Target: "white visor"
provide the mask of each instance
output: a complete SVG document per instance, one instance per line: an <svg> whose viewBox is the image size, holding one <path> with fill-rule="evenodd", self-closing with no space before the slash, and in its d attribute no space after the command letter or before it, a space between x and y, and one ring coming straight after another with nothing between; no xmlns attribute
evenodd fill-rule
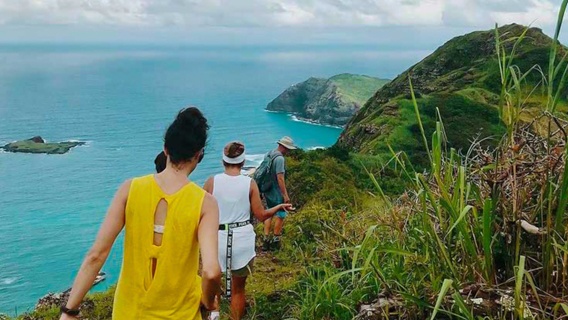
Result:
<svg viewBox="0 0 568 320"><path fill-rule="evenodd" d="M225 163L232 164L240 164L244 162L246 159L244 151L241 155L235 158L231 158L223 154L223 160Z"/></svg>

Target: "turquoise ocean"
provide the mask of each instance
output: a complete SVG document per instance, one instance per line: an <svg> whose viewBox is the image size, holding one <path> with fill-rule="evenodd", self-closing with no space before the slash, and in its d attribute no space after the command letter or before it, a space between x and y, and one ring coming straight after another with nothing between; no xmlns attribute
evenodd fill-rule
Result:
<svg viewBox="0 0 568 320"><path fill-rule="evenodd" d="M190 178L201 185L209 175L221 171L220 154L225 142L237 139L246 143L249 164L258 164L264 153L274 147L278 138L289 134L303 149L333 145L341 130L298 122L287 115L264 112L265 105L289 86L313 76L327 77L345 72L392 78L423 56L422 52L393 52L374 47L220 47L127 45L66 45L44 44L0 45L0 144L39 135L50 141L79 140L88 143L64 155L31 155L0 152L0 313L20 314L33 308L38 298L49 292L62 291L69 287L86 251L92 242L115 190L124 179L153 172L153 158L161 150L163 133L180 108L190 105L199 106L211 123L210 137L204 160ZM119 237L103 270L110 276L93 290L103 290L116 282L120 270L122 238Z"/></svg>

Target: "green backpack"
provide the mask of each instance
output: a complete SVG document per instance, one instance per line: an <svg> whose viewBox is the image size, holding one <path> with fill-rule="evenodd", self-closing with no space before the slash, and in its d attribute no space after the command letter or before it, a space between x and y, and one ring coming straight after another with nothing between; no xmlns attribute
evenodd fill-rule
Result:
<svg viewBox="0 0 568 320"><path fill-rule="evenodd" d="M272 164L275 158L283 155L278 152L274 152L271 156L270 153L267 154L262 162L256 170L253 175L253 179L257 184L261 193L264 193L268 191L273 187L274 181L272 174Z"/></svg>

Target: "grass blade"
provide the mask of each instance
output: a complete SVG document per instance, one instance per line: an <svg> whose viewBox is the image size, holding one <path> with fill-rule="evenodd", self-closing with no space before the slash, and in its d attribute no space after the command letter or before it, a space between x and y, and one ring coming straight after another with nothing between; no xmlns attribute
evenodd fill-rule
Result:
<svg viewBox="0 0 568 320"><path fill-rule="evenodd" d="M432 315L430 319L431 320L437 319L436 318L436 316L442 304L444 298L451 287L453 281L449 279L445 279L442 285L442 287L437 299Z"/></svg>
<svg viewBox="0 0 568 320"><path fill-rule="evenodd" d="M525 271L525 264L526 256L520 256L519 260L519 264L517 270L515 278L515 308L520 319L524 318L525 300L522 288L523 288L524 277Z"/></svg>
<svg viewBox="0 0 568 320"><path fill-rule="evenodd" d="M560 189L558 191L559 197L557 210L556 211L555 224L554 228L558 234L564 234L564 227L563 220L566 210L568 203L568 170L564 170L562 177ZM565 169L568 165L568 148L566 148L564 157L565 165Z"/></svg>
<svg viewBox="0 0 568 320"><path fill-rule="evenodd" d="M493 236L492 227L494 222L493 207L491 199L487 199L484 204L483 213L483 239L482 237L485 262L485 271L486 281L493 285L493 257L492 246Z"/></svg>
<svg viewBox="0 0 568 320"><path fill-rule="evenodd" d="M430 162L432 162L432 158L430 150L428 144L426 136L422 122L417 102L413 88L412 81L410 77L409 75L409 79L410 91L414 108L421 133L423 140L424 146L428 155Z"/></svg>
<svg viewBox="0 0 568 320"><path fill-rule="evenodd" d="M465 302L459 292L455 292L452 296L454 299L456 305L457 305L461 315L462 315L468 320L475 320L474 316L473 315L473 309L466 306Z"/></svg>

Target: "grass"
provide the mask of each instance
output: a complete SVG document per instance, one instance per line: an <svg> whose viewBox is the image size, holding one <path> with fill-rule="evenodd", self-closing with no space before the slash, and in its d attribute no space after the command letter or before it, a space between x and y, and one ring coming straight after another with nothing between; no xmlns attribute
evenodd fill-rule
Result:
<svg viewBox="0 0 568 320"><path fill-rule="evenodd" d="M355 102L362 106L368 99L372 97L377 90L390 81L387 79L381 79L363 75L343 74L339 74L328 79L337 85L339 93L350 101Z"/></svg>
<svg viewBox="0 0 568 320"><path fill-rule="evenodd" d="M463 91L455 93L440 93L424 96L416 100L416 104L421 116L420 120L426 136L431 136L435 130L438 114L444 119L448 145L458 150L467 151L476 137L483 140L483 146L495 146L506 129L500 121L497 107L485 103L475 98L479 95L493 95L481 89L470 88L465 95ZM390 148L400 151L404 151L415 165L424 168L428 166L427 153L420 128L420 124L417 120L414 105L412 99L400 99L396 101L398 110L396 118L386 117L375 117L374 126L381 129L377 137L373 139L359 151L380 155L384 158L390 158Z"/></svg>

